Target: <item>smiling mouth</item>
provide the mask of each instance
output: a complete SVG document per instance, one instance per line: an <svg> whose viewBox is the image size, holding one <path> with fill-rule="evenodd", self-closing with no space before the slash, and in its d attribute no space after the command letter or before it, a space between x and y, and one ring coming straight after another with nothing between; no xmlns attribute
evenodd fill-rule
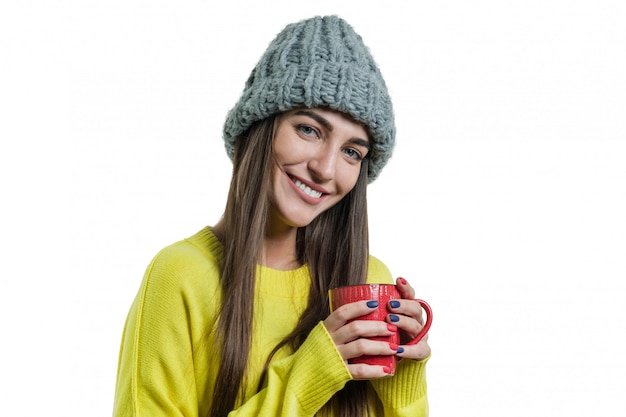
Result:
<svg viewBox="0 0 626 417"><path fill-rule="evenodd" d="M295 185L302 191L307 195L313 198L320 198L323 194L322 192L311 189L311 188L295 178L291 178Z"/></svg>

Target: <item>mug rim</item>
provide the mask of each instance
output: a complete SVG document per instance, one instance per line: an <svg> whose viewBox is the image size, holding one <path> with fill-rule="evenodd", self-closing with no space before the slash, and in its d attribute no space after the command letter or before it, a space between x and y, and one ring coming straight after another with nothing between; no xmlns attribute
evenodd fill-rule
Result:
<svg viewBox="0 0 626 417"><path fill-rule="evenodd" d="M366 283L364 284L355 284L347 285L331 288L328 290L334 290L344 288L356 287L367 286L391 286L396 287L396 284L386 283Z"/></svg>

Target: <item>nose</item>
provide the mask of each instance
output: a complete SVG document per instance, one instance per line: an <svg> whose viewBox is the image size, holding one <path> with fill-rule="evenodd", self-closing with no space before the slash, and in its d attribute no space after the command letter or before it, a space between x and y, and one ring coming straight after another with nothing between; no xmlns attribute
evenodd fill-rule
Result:
<svg viewBox="0 0 626 417"><path fill-rule="evenodd" d="M313 175L315 180L322 182L326 182L334 178L336 170L337 159L338 153L334 150L332 146L323 146L318 151L311 159L309 162L308 167Z"/></svg>

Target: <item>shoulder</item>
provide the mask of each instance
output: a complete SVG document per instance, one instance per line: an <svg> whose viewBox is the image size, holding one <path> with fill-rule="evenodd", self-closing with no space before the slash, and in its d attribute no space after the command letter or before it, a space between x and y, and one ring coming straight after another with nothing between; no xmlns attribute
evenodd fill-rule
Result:
<svg viewBox="0 0 626 417"><path fill-rule="evenodd" d="M162 249L153 259L149 268L152 270L167 270L172 273L180 273L191 270L204 268L213 269L218 268L222 255L222 246L212 233L208 226L192 236L174 243Z"/></svg>
<svg viewBox="0 0 626 417"><path fill-rule="evenodd" d="M370 254L368 262L368 274L367 283L393 283L393 278L390 271L386 265L379 259Z"/></svg>
<svg viewBox="0 0 626 417"><path fill-rule="evenodd" d="M209 293L214 294L219 286L220 263L222 254L221 246L208 227L192 236L172 244L162 249L153 259L146 271L142 285L144 292L152 293L153 295L179 293L189 296Z"/></svg>

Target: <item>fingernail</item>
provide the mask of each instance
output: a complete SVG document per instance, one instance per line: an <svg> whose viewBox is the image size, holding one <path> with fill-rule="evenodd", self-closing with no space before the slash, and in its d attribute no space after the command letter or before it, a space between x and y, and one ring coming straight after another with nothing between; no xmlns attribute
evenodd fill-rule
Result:
<svg viewBox="0 0 626 417"><path fill-rule="evenodd" d="M407 283L406 279L402 278L399 278L400 281L402 285L407 285Z"/></svg>
<svg viewBox="0 0 626 417"><path fill-rule="evenodd" d="M398 347L397 352L399 354L403 353L404 352L404 348L402 347Z"/></svg>
<svg viewBox="0 0 626 417"><path fill-rule="evenodd" d="M396 300L392 300L391 302L390 300L390 307L395 309L400 307L400 302Z"/></svg>
<svg viewBox="0 0 626 417"><path fill-rule="evenodd" d="M392 332L397 332L397 326L396 326L392 324L387 324L387 329Z"/></svg>
<svg viewBox="0 0 626 417"><path fill-rule="evenodd" d="M386 366L384 366L383 369L384 373L389 374L391 373L391 371L390 367Z"/></svg>
<svg viewBox="0 0 626 417"><path fill-rule="evenodd" d="M378 307L378 301L372 300L367 302L367 306L370 308L374 308Z"/></svg>
<svg viewBox="0 0 626 417"><path fill-rule="evenodd" d="M397 315L391 314L390 313L389 317L392 322L398 322L400 319Z"/></svg>
<svg viewBox="0 0 626 417"><path fill-rule="evenodd" d="M389 343L390 349L396 351L397 351L399 346L398 345L398 344L393 343Z"/></svg>

